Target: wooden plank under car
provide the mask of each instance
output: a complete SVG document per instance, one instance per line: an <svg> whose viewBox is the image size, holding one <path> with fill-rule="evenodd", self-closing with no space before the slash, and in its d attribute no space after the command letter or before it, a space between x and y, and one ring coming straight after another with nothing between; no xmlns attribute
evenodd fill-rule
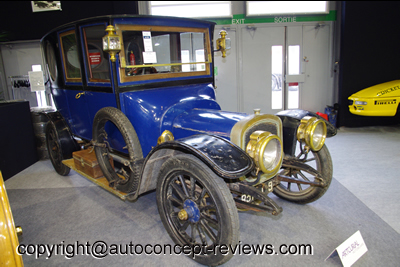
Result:
<svg viewBox="0 0 400 267"><path fill-rule="evenodd" d="M128 193L121 192L110 187L108 181L104 176L99 178L93 178L83 172L79 170L75 167L75 163L73 158L65 160L63 160L62 163L78 173L94 183L99 186L122 199L122 200L126 200L127 194Z"/></svg>

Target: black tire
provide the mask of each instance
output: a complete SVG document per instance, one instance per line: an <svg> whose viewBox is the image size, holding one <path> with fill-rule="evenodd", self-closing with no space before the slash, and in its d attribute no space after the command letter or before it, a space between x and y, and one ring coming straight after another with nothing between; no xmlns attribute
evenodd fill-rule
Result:
<svg viewBox="0 0 400 267"><path fill-rule="evenodd" d="M125 143L128 156L127 160L131 161L130 166L118 166L118 162L114 161L115 169L111 165L107 146L105 147L95 146L95 153L101 169L108 181L113 181L112 186L123 192L135 192L137 189L139 180L140 166L132 162L143 158L141 146L135 130L128 118L118 109L111 107L107 107L98 111L95 116L93 126L93 140L100 144L109 144L105 127L108 122L113 124L117 127L123 138ZM126 178L121 180L116 171L118 171Z"/></svg>
<svg viewBox="0 0 400 267"><path fill-rule="evenodd" d="M396 122L400 122L400 103L399 103L397 108L396 113L394 117L396 121Z"/></svg>
<svg viewBox="0 0 400 267"><path fill-rule="evenodd" d="M233 198L224 180L219 177L202 162L197 158L192 155L181 154L167 160L162 166L157 183L157 203L160 216L165 228L173 241L181 246L187 245L191 246L198 255L189 255L196 261L202 264L212 266L223 264L229 260L233 255L230 251L224 256L216 249L216 254L212 251L206 252L205 247L211 249L216 245L230 245L235 246L239 241L239 219ZM178 213L183 210L186 212L188 217L186 220L178 218ZM188 213L188 207L192 207L191 209L193 214ZM203 246L202 250L199 249Z"/></svg>
<svg viewBox="0 0 400 267"><path fill-rule="evenodd" d="M47 124L46 129L46 140L47 148L49 155L49 157L53 166L57 173L63 176L65 176L69 174L70 170L70 168L63 164L62 161L64 160L63 155L63 149L55 126L53 122L49 121Z"/></svg>
<svg viewBox="0 0 400 267"><path fill-rule="evenodd" d="M333 170L331 156L325 144L319 152L310 151L307 158L302 161L306 163L321 173L325 187L313 186L302 184L283 182L274 187L273 193L282 199L301 204L309 203L315 201L324 195L328 189L332 180ZM293 177L300 180L318 182L320 181L315 179L314 175L307 173L307 172L289 168L287 169L282 169L281 174Z"/></svg>

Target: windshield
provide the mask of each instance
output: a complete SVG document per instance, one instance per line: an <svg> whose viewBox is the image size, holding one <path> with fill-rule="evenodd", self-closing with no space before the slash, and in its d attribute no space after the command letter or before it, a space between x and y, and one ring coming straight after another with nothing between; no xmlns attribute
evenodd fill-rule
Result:
<svg viewBox="0 0 400 267"><path fill-rule="evenodd" d="M210 50L210 43L207 29L149 26L117 25L117 31L123 40L123 48L120 54L120 72L122 82L145 80L162 78L177 77L200 75L209 75L211 59Z"/></svg>

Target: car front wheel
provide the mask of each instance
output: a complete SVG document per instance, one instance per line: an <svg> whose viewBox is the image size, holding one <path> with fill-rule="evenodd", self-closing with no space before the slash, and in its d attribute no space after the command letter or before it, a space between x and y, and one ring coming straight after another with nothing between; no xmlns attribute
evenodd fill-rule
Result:
<svg viewBox="0 0 400 267"><path fill-rule="evenodd" d="M282 168L280 174L287 176L299 181L299 183L293 182L282 182L274 188L273 193L279 197L286 200L297 203L302 204L310 203L315 201L324 195L328 189L332 180L333 169L331 157L328 149L325 144L319 151L311 151L306 153L302 143L298 142L297 141L299 154L297 156L297 160L308 165L311 169L286 168ZM301 181L310 182L323 183L323 186L306 185L301 183ZM310 172L310 170L314 170L320 174L320 178L315 177L314 171Z"/></svg>
<svg viewBox="0 0 400 267"><path fill-rule="evenodd" d="M234 255L229 251L219 251L219 246L226 245L226 246L238 244L239 232L239 223L238 214L231 194L225 182L197 158L191 155L181 154L167 160L162 166L157 184L157 203L161 219L168 233L175 243L181 246L189 246L192 250L192 256L195 261L205 265L218 265L228 261Z"/></svg>

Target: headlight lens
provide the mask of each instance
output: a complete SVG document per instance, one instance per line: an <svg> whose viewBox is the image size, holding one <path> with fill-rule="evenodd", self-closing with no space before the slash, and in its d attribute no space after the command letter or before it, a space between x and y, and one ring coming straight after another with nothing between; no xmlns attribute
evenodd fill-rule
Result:
<svg viewBox="0 0 400 267"><path fill-rule="evenodd" d="M367 105L367 102L365 101L355 101L355 105Z"/></svg>
<svg viewBox="0 0 400 267"><path fill-rule="evenodd" d="M297 131L297 138L299 141L303 141L312 149L310 150L316 151L320 150L323 146L326 138L327 132L326 125L324 121L311 116L305 116L301 121Z"/></svg>
<svg viewBox="0 0 400 267"><path fill-rule="evenodd" d="M257 167L259 167L264 174L268 174L268 176L274 176L281 166L282 162L283 149L281 141L279 137L268 132L264 131L256 131L251 134L249 143L247 144L246 151L255 161Z"/></svg>
<svg viewBox="0 0 400 267"><path fill-rule="evenodd" d="M262 152L263 158L263 163L266 170L270 170L274 169L279 162L280 157L279 156L281 148L280 144L277 139L273 139L266 145L263 154Z"/></svg>

